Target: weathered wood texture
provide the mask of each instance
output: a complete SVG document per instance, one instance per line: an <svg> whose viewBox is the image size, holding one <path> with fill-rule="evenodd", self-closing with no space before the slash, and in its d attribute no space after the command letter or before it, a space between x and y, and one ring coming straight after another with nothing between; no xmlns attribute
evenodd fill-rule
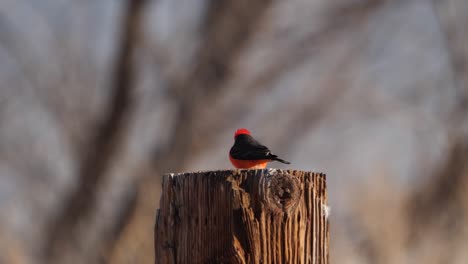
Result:
<svg viewBox="0 0 468 264"><path fill-rule="evenodd" d="M264 169L266 170L236 170L214 171L165 175L163 181L163 192L156 220L155 233L155 263L303 263L322 264L329 263L329 229L326 184L325 174L290 170Z"/></svg>

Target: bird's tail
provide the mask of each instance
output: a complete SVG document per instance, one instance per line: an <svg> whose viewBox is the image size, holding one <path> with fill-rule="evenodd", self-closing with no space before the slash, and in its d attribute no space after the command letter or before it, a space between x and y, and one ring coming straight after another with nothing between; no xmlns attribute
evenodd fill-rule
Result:
<svg viewBox="0 0 468 264"><path fill-rule="evenodd" d="M290 162L284 160L277 157L272 160L275 160L285 164L290 164Z"/></svg>
<svg viewBox="0 0 468 264"><path fill-rule="evenodd" d="M272 160L278 161L285 164L290 164L290 162L284 160L279 158L275 155L274 154L270 154L268 158L270 158Z"/></svg>

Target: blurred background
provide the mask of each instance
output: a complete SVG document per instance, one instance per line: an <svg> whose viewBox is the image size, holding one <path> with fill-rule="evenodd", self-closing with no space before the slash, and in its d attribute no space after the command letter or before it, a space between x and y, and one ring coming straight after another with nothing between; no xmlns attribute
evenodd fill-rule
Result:
<svg viewBox="0 0 468 264"><path fill-rule="evenodd" d="M289 167L275 162L270 166L326 172L331 212L331 263L466 263L468 235L468 2L464 0L294 0L289 1L247 0L0 0L0 263L153 263L153 227L160 194L160 181L163 173L231 168L227 156L236 127L245 127L280 156L292 162Z"/></svg>

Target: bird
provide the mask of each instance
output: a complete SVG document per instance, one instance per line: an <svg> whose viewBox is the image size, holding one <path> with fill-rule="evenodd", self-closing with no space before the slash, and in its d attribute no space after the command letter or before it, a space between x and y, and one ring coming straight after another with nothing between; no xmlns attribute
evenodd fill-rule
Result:
<svg viewBox="0 0 468 264"><path fill-rule="evenodd" d="M271 152L268 148L260 143L251 136L251 132L244 128L240 128L235 131L234 138L235 142L229 152L229 158L232 164L235 168L242 169L262 169L266 168L268 162L277 161L285 164L289 164L291 163L280 158L276 155Z"/></svg>

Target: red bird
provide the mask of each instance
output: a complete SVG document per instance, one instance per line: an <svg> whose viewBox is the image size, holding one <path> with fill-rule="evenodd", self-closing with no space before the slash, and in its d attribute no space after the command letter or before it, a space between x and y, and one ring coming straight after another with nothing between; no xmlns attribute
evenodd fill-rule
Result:
<svg viewBox="0 0 468 264"><path fill-rule="evenodd" d="M266 167L267 163L273 161L277 161L281 162L285 164L289 164L291 163L279 158L271 152L268 148L257 141L252 137L250 131L244 128L236 130L234 136L235 142L230 150L229 155L230 160L234 167L242 169L262 169Z"/></svg>

